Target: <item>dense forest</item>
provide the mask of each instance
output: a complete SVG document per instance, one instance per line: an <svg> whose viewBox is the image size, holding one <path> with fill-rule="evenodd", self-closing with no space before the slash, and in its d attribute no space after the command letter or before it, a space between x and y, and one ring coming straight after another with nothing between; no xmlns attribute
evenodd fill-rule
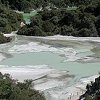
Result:
<svg viewBox="0 0 100 100"><path fill-rule="evenodd" d="M5 33L9 33L12 31L18 30L17 34L19 35L34 36L45 36L58 35L56 34L63 35L71 36L84 37L96 37L100 36L100 0L0 0L0 33L2 32ZM38 91L34 90L31 89L31 85L32 81L27 80L23 83L18 82L10 78L11 77L7 74L3 75L0 72L0 99L3 100L45 100L44 96ZM87 91L81 97L80 95L80 100L82 100L84 97L84 100L100 100L100 77L95 79L95 82L91 82L91 84L86 86ZM32 17L31 19L31 23L24 26L25 27L20 28L20 24L23 20L23 19L22 15L15 12L12 10L17 10L26 12L35 9L39 8L42 7L44 8L43 11L39 11L37 15ZM1 43L9 42L12 39L3 36L3 34L0 34L0 44ZM72 7L74 6L78 8L74 10L67 10L68 5L70 7ZM48 6L52 7L50 8L52 9L45 8Z"/></svg>
<svg viewBox="0 0 100 100"><path fill-rule="evenodd" d="M42 6L42 7L51 6L49 5L54 5L59 8L70 6L86 5L87 5L91 3L95 4L93 3L98 1L100 0L1 0L1 2L7 6L8 6L13 9L23 11L28 11L32 9L36 9Z"/></svg>
<svg viewBox="0 0 100 100"><path fill-rule="evenodd" d="M3 34L1 34L2 33L10 33L10 32L18 30L18 29L20 26L21 21L23 21L23 19L22 15L16 13L8 7L5 5L1 3L1 0L0 3L0 45L2 43L10 42L11 38L3 36Z"/></svg>
<svg viewBox="0 0 100 100"><path fill-rule="evenodd" d="M87 89L85 93L81 96L80 95L80 99L78 100L100 100L100 75L99 77L95 79L95 82L91 82L91 84L87 84L86 89Z"/></svg>
<svg viewBox="0 0 100 100"><path fill-rule="evenodd" d="M32 80L25 80L25 82L23 83L18 82L15 80L11 79L9 74L4 74L0 73L0 100L46 100L44 96L42 95L44 94L38 93L40 92L33 89L31 89L32 85L31 82L32 84Z"/></svg>
<svg viewBox="0 0 100 100"><path fill-rule="evenodd" d="M80 6L75 10L68 10L64 8L54 9L50 9L52 10L45 9L42 11L38 12L38 14L37 15L32 17L31 19L31 23L25 26L19 30L17 34L21 35L34 36L42 36L53 35L57 35L57 34L70 36L85 37L95 37L100 36L100 1L93 3L86 6Z"/></svg>
<svg viewBox="0 0 100 100"><path fill-rule="evenodd" d="M4 33L8 33L14 31L15 31L19 28L20 24L23 19L22 15L18 14L10 9L6 6L1 3L0 4L0 31Z"/></svg>

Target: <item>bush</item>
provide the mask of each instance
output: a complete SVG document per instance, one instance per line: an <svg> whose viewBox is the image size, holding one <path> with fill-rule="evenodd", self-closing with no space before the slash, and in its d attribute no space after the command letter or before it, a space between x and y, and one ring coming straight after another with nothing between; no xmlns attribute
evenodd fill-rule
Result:
<svg viewBox="0 0 100 100"><path fill-rule="evenodd" d="M32 17L31 23L28 28L31 28L31 31L33 27L34 28L34 26L35 26L39 27L35 29L37 29L40 30L35 32L38 33L37 35L33 32L34 34L30 34L32 35L36 35L34 36L38 35L41 36L61 34L62 35L66 35L71 36L69 35L75 36L79 36L90 37L88 36L95 37L100 36L100 29L99 16L97 15L100 15L99 11L99 5L100 7L99 1L94 1L99 3L95 3L94 7L92 3L88 5L84 6L85 5L80 5L78 9L73 11L71 10L69 11L64 8L52 10L47 10L47 9L43 11L38 12L38 14L34 17ZM85 0L83 1L78 2L81 4L83 2L87 4ZM73 3L77 2L74 0L72 0ZM87 10L87 9L89 9L88 13ZM88 3L90 2L88 1L87 1ZM97 11L97 13L94 12ZM35 30L33 28L33 31ZM40 32L40 35L39 33L37 32ZM30 29L29 30L30 32Z"/></svg>
<svg viewBox="0 0 100 100"><path fill-rule="evenodd" d="M7 23L8 20L4 18L0 17L0 27L5 27Z"/></svg>
<svg viewBox="0 0 100 100"><path fill-rule="evenodd" d="M96 21L96 25L99 37L100 35L100 16L98 16Z"/></svg>
<svg viewBox="0 0 100 100"><path fill-rule="evenodd" d="M0 16L0 31L4 32L5 34L6 32L9 33L12 31L15 31L19 28L20 24L23 20L23 19L22 15L16 13L10 9L9 9L3 5L1 3L0 6L0 13L1 11ZM3 28L2 29L2 27L3 27Z"/></svg>
<svg viewBox="0 0 100 100"><path fill-rule="evenodd" d="M52 22L48 21L45 21L42 26L44 32L53 32L53 31L55 27L55 26Z"/></svg>
<svg viewBox="0 0 100 100"><path fill-rule="evenodd" d="M42 31L38 26L34 26L29 28L26 26L25 26L20 29L19 30L17 34L20 35L33 36L45 36L46 35L45 32Z"/></svg>
<svg viewBox="0 0 100 100"><path fill-rule="evenodd" d="M31 22L30 25L33 26L37 26L42 27L43 22L41 18L42 18L41 15L37 15L31 18Z"/></svg>
<svg viewBox="0 0 100 100"><path fill-rule="evenodd" d="M0 100L46 100L44 96L40 93L38 93L40 92L33 89L31 89L32 80L25 80L24 83L21 83L16 81L12 79L11 79L9 74L4 74L3 76L0 72Z"/></svg>
<svg viewBox="0 0 100 100"><path fill-rule="evenodd" d="M95 82L91 82L91 84L87 84L86 88L86 92L82 95L80 96L79 100L84 100L82 99L87 100L100 100L100 75L99 77L95 79Z"/></svg>
<svg viewBox="0 0 100 100"><path fill-rule="evenodd" d="M45 32L42 31L38 26L34 26L33 28L33 32L34 36L45 36Z"/></svg>
<svg viewBox="0 0 100 100"><path fill-rule="evenodd" d="M4 28L4 32L8 33L12 32L12 28L11 25L7 24Z"/></svg>
<svg viewBox="0 0 100 100"><path fill-rule="evenodd" d="M73 27L65 25L61 27L61 35L64 35L71 36L74 30Z"/></svg>
<svg viewBox="0 0 100 100"><path fill-rule="evenodd" d="M11 41L11 38L7 37L6 37L2 34L0 32L0 45L2 43L6 43Z"/></svg>

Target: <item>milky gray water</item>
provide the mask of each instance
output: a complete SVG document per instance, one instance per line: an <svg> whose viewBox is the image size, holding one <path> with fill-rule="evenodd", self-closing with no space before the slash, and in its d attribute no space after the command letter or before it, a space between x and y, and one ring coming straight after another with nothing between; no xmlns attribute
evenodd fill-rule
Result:
<svg viewBox="0 0 100 100"><path fill-rule="evenodd" d="M61 70L65 70L69 71L69 73L77 75L84 77L84 76L88 76L93 75L98 73L100 69L100 47L99 49L100 43L93 42L89 41L90 42L85 41L83 42L77 41L73 42L70 40L64 41L60 41L59 43L59 40L53 41L53 44L51 39L51 42L49 39L49 43L47 40L46 44L37 40L35 42L35 39L23 37L18 36L18 37L17 41L14 41L11 43L6 44L8 45L2 46L1 52L5 54L9 57L8 58L0 62L1 65L16 65L14 66L23 65L40 65L45 64L50 66L50 68L58 69ZM5 52L4 50L5 48Z"/></svg>
<svg viewBox="0 0 100 100"><path fill-rule="evenodd" d="M68 85L68 86L74 84L81 78L97 74L100 70L100 43L96 41L97 42L90 41L92 40L87 41L71 40L61 40L57 39L53 40L43 39L38 39L34 37L28 37L20 36L16 36L15 40L10 43L4 44L1 45L0 52L1 50L0 54L4 57L3 60L0 61L1 69L5 68L7 68L6 70L4 69L4 71L12 70L13 69L8 69L13 67L11 66L14 66L13 70L17 70L15 71L21 70L21 67L20 68L20 69L16 69L18 66L22 66L22 68L23 68L23 66L27 68L27 70L31 68L27 66L30 65L32 70L32 65L34 70L34 66L37 66L37 69L35 68L36 70L41 70L40 69L40 66L45 65L47 65L46 69L51 69L55 70L52 74L52 70L50 73L51 74L45 74L48 75L41 80L35 82L36 86L36 89L42 90L43 89L45 84L48 86L44 88L46 89L44 90L49 90L49 88L53 89L55 87L62 87L62 89ZM72 75L72 79L67 83L68 79L64 76L69 75L67 74ZM15 77L17 77L14 73L11 75L15 75ZM45 67L41 67L41 68L45 69ZM38 65L39 65L39 69L38 69ZM24 70L22 69L23 71L24 73ZM55 84L59 83L58 84L58 85ZM27 75L28 77L28 72ZM47 83L49 82L50 84ZM3 64L3 68L2 66ZM65 73L66 71L66 75ZM58 80L57 78L58 76ZM54 81L54 85L53 83Z"/></svg>
<svg viewBox="0 0 100 100"><path fill-rule="evenodd" d="M17 80L22 81L25 79L31 79L35 80L34 83L34 88L38 90L44 91L47 100L67 100L66 96L65 98L66 92L70 93L69 90L67 92L66 90L68 86L71 86L78 82L80 78L81 78L97 74L100 72L100 38L82 38L84 37L77 38L63 37L61 36L60 38L56 36L43 38L37 37L31 37L19 36L15 35L15 39L11 42L6 44L1 44L0 47L0 71L3 73L9 73L15 79L19 79ZM30 17L35 15L36 13L37 15L37 11L34 11L29 14L27 13L28 14L23 13L24 21L25 19L26 23L30 23Z"/></svg>

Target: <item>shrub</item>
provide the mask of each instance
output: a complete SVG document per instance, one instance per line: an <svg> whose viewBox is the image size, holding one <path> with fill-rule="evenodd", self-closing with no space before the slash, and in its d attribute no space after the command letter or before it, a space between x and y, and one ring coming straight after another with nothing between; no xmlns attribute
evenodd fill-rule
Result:
<svg viewBox="0 0 100 100"><path fill-rule="evenodd" d="M73 32L74 31L73 27L65 25L61 27L61 35L65 35L70 36Z"/></svg>
<svg viewBox="0 0 100 100"><path fill-rule="evenodd" d="M52 32L54 30L55 26L52 22L48 21L45 21L42 26L44 32Z"/></svg>
<svg viewBox="0 0 100 100"><path fill-rule="evenodd" d="M46 100L44 96L42 95L44 94L38 93L40 92L33 89L31 89L32 80L27 80L23 82L25 83L21 83L16 81L12 79L11 79L9 74L4 74L3 76L0 72L0 99L3 100Z"/></svg>
<svg viewBox="0 0 100 100"><path fill-rule="evenodd" d="M2 34L0 32L0 45L2 43L6 43L11 41L11 38L7 37L6 37Z"/></svg>

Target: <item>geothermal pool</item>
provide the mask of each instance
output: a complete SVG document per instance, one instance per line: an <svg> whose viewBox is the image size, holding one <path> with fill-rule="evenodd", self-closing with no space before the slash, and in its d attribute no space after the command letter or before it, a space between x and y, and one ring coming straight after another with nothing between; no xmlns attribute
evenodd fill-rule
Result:
<svg viewBox="0 0 100 100"><path fill-rule="evenodd" d="M92 75L98 74L98 73L100 69L100 62L89 63L85 62L85 63L78 62L72 61L74 62L68 61L64 62L65 58L60 56L57 54L52 53L48 52L39 52L37 53L33 53L17 54L13 54L15 55L11 58L6 59L1 62L0 63L1 65L16 66L34 65L43 65L43 64L47 65L51 68L59 70L64 70L69 71L69 74L72 74L77 76L77 75L81 77L84 77Z"/></svg>
<svg viewBox="0 0 100 100"><path fill-rule="evenodd" d="M99 38L82 38L64 37L60 36L48 37L33 37L17 36L16 34L15 40L9 43L5 44L1 44L0 53L0 71L3 73L9 73L11 74L13 78L20 80L18 81L22 81L25 79L33 79L35 84L35 89L48 92L52 90L55 91L64 90L64 88L72 85L79 81L81 78L89 76L98 74L98 73L100 70L100 47ZM53 100L53 99L48 98L50 99L47 98L47 100ZM56 99L59 100L63 100L61 99ZM63 99L66 100L68 99Z"/></svg>

